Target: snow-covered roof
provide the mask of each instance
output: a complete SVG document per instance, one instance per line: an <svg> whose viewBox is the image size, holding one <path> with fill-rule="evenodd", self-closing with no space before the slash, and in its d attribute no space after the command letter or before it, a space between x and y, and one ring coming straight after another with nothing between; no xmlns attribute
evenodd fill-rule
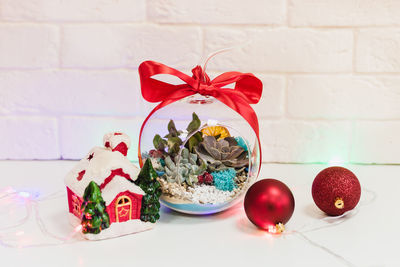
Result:
<svg viewBox="0 0 400 267"><path fill-rule="evenodd" d="M129 191L140 195L144 195L145 193L140 187L129 181L124 177L118 176L118 175L114 177L112 181L108 183L102 191L102 196L107 205L112 202L116 195L117 196L120 192Z"/></svg>
<svg viewBox="0 0 400 267"><path fill-rule="evenodd" d="M139 168L129 161L128 158L118 151L113 151L109 148L95 147L81 160L77 164L67 175L65 178L65 184L75 193L83 197L84 190L91 181L95 182L100 186L106 178L110 176L112 171L118 169L122 169L123 173L129 175L132 180L136 180L139 173ZM120 192L128 190L134 193L143 194L145 193L139 187L125 178L126 177L115 176L112 181L107 184L102 190L102 195L108 194L115 193L114 197Z"/></svg>

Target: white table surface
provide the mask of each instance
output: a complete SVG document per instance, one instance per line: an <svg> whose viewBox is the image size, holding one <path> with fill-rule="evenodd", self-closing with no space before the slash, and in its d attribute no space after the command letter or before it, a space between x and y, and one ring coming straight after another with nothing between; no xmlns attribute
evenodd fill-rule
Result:
<svg viewBox="0 0 400 267"><path fill-rule="evenodd" d="M102 241L84 241L77 235L72 238L69 243L63 243L40 232L33 213L28 222L18 227L0 231L0 259L0 266L139 266L204 266L400 266L400 205L400 166L362 166L358 165L346 166L357 175L362 186L370 191L363 190L361 200L357 210L345 218L328 221L321 219L325 217L314 204L311 195L311 186L314 176L327 165L264 164L259 178L278 178L290 187L295 197L296 207L291 219L286 225L287 235L273 236L257 229L247 220L241 203L228 211L210 216L185 216L162 207L161 218L154 230ZM40 193L40 197L59 191L59 197L40 202L38 210L46 228L51 235L68 236L73 230L67 219L67 204L63 181L64 176L76 162L70 161L0 161L0 190L8 186L18 189L32 190ZM3 214L8 204L0 201L0 230L11 223ZM42 247L16 248L4 247L5 244L18 244L50 244ZM14 212L24 214L24 206L16 206ZM306 236L292 232L297 231Z"/></svg>

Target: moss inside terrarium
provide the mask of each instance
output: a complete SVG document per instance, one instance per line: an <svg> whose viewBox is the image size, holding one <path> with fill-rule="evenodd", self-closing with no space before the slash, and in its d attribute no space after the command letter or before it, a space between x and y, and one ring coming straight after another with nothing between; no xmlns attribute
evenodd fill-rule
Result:
<svg viewBox="0 0 400 267"><path fill-rule="evenodd" d="M158 175L159 182L162 186L164 200L173 203L188 203L211 204L223 203L231 200L240 193L245 186L248 176L250 152L246 140L240 136L232 136L227 127L216 124L211 126L206 124L201 127L201 119L193 112L192 119L185 130L177 129L172 119L166 126L169 133L163 136L156 134L153 139L154 148L149 151L142 153L142 159L150 159Z"/></svg>

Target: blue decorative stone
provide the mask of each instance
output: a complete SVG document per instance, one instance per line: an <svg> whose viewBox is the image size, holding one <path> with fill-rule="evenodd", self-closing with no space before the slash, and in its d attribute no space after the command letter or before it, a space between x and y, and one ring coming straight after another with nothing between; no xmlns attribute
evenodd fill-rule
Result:
<svg viewBox="0 0 400 267"><path fill-rule="evenodd" d="M212 172L211 175L213 176L214 182L215 187L220 190L227 191L232 191L236 186L234 179L236 176L236 172L233 168L229 168L227 169L222 171Z"/></svg>
<svg viewBox="0 0 400 267"><path fill-rule="evenodd" d="M165 174L165 172L161 171L156 171L156 172L159 177Z"/></svg>

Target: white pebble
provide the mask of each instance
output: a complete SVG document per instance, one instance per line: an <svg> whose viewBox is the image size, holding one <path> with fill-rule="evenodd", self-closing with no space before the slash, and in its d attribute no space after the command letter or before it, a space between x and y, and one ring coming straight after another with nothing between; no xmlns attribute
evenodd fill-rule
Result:
<svg viewBox="0 0 400 267"><path fill-rule="evenodd" d="M189 188L189 194L191 194L187 197L194 203L210 204L214 204L226 202L232 199L236 192L232 191L223 191L218 189L214 186L204 185L205 184L201 185L196 185L192 188Z"/></svg>

